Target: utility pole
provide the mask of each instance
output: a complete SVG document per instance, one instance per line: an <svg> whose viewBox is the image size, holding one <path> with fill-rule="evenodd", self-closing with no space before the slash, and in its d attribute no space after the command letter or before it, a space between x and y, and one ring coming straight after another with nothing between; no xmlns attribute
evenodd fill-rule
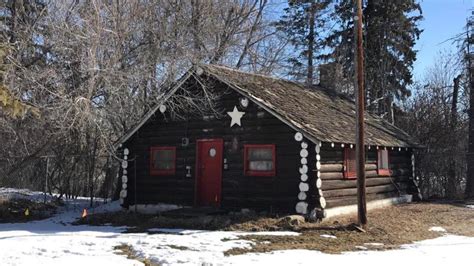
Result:
<svg viewBox="0 0 474 266"><path fill-rule="evenodd" d="M466 184L465 197L469 199L474 199L474 68L474 54L472 50L474 43L474 10L467 23L467 44L466 42L467 50L467 70L469 83L470 87L469 98L470 106L468 114L469 118L468 148L467 159L467 171Z"/></svg>
<svg viewBox="0 0 474 266"><path fill-rule="evenodd" d="M357 106L356 111L357 121L356 125L357 130L356 135L356 160L357 182L358 210L358 222L360 226L364 228L367 223L366 191L365 164L364 126L365 95L364 88L364 62L362 16L362 0L355 0L356 4L356 15L354 19L356 24L355 26L357 51L356 56L356 81L357 85L356 96L356 104Z"/></svg>

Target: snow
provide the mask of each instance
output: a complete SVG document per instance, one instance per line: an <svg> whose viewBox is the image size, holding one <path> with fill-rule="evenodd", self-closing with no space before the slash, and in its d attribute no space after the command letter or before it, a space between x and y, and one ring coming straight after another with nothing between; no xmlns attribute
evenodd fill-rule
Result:
<svg viewBox="0 0 474 266"><path fill-rule="evenodd" d="M323 235L319 235L324 238L337 239L337 237L333 235L321 234Z"/></svg>
<svg viewBox="0 0 474 266"><path fill-rule="evenodd" d="M474 209L474 205L466 205L467 208L471 208Z"/></svg>
<svg viewBox="0 0 474 266"><path fill-rule="evenodd" d="M250 253L234 256L224 256L224 252L233 248L252 248L252 241L238 239L243 235L299 235L294 232L242 232L190 230L155 228L146 233L123 233L126 227L100 226L71 226L71 222L80 217L83 208L87 207L88 199L80 199L67 202L54 217L39 221L11 224L0 224L0 265L143 265L139 261L128 259L123 255L117 254L113 247L124 244L132 246L139 256L150 260L161 265L312 265L316 262L338 265L346 264L380 265L381 260L386 265L418 264L429 265L444 265L456 263L463 263L469 259L470 253L474 248L474 238L447 234L441 237L405 245L396 250L382 251L369 250L368 246L381 246L383 243L367 243L363 246L359 246L360 251L340 254L326 254L318 251L302 250L285 250L266 253ZM121 210L117 201L93 208L89 212L103 212ZM1 193L35 197L42 194L31 193L27 191L8 191L2 188ZM321 235L322 238L332 238L332 235Z"/></svg>
<svg viewBox="0 0 474 266"><path fill-rule="evenodd" d="M443 227L435 226L433 228L432 226L429 230L429 231L438 232L446 232L446 228L445 230Z"/></svg>

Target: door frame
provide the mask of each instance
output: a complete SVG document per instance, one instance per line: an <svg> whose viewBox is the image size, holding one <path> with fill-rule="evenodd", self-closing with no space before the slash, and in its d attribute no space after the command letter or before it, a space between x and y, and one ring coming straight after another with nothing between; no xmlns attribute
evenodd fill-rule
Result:
<svg viewBox="0 0 474 266"><path fill-rule="evenodd" d="M219 197L218 206L219 208L221 204L222 194L222 187L223 169L224 142L222 138L215 138L209 139L203 138L205 139L197 139L196 142L196 148L195 169L195 181L194 206L198 206L199 190L199 166L201 161L200 154L200 143L211 142L218 142L221 148L222 152L220 166L220 182Z"/></svg>

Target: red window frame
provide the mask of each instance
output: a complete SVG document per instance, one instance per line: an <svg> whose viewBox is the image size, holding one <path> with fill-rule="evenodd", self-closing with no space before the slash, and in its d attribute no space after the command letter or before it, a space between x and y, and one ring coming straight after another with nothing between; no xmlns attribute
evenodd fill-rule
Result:
<svg viewBox="0 0 474 266"><path fill-rule="evenodd" d="M176 147L172 146L155 146L150 148L150 158L149 162L150 166L150 174L153 175L175 175L176 171ZM159 151L161 150L169 150L173 151L173 168L164 170L162 169L154 169L153 165L154 157L154 153L155 151Z"/></svg>
<svg viewBox="0 0 474 266"><path fill-rule="evenodd" d="M276 174L276 149L275 144L245 144L244 147L244 175L249 176L275 176ZM250 149L257 149L255 148L266 149L270 148L272 151L272 156L273 168L272 170L264 171L260 171L250 170L249 167L248 155Z"/></svg>
<svg viewBox="0 0 474 266"><path fill-rule="evenodd" d="M356 161L356 154L355 149L352 149L348 147L347 146L344 150L344 179L355 179L357 178Z"/></svg>
<svg viewBox="0 0 474 266"><path fill-rule="evenodd" d="M378 175L383 176L390 176L390 172L389 165L390 162L389 158L390 158L388 150L378 150L377 153L377 169ZM381 168L379 162L381 159L382 161L381 157L384 152L386 153L387 157L387 168Z"/></svg>

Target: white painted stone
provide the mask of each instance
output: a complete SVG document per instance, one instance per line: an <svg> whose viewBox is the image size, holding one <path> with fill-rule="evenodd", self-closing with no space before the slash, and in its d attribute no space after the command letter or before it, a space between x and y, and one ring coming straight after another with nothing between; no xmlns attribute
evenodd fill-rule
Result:
<svg viewBox="0 0 474 266"><path fill-rule="evenodd" d="M124 169L122 174L125 175L127 175L128 171L125 169Z"/></svg>
<svg viewBox="0 0 474 266"><path fill-rule="evenodd" d="M120 205L123 205L124 204L124 200L125 199L121 198L119 200Z"/></svg>
<svg viewBox="0 0 474 266"><path fill-rule="evenodd" d="M308 195L304 192L299 192L298 197L299 200L302 201L306 200L307 196Z"/></svg>
<svg viewBox="0 0 474 266"><path fill-rule="evenodd" d="M317 171L316 175L319 179L321 176L321 172L319 171Z"/></svg>
<svg viewBox="0 0 474 266"><path fill-rule="evenodd" d="M124 155L129 155L129 150L130 149L126 148L124 150Z"/></svg>
<svg viewBox="0 0 474 266"><path fill-rule="evenodd" d="M301 149L300 154L300 156L306 158L308 155L308 150L306 149Z"/></svg>
<svg viewBox="0 0 474 266"><path fill-rule="evenodd" d="M124 169L128 167L128 161L122 161L122 168L124 168Z"/></svg>
<svg viewBox="0 0 474 266"><path fill-rule="evenodd" d="M322 184L322 180L319 178L317 178L316 181L316 186L319 190L321 188Z"/></svg>
<svg viewBox="0 0 474 266"><path fill-rule="evenodd" d="M303 140L303 136L302 133L298 132L296 132L294 137L296 141L302 141Z"/></svg>
<svg viewBox="0 0 474 266"><path fill-rule="evenodd" d="M127 189L127 185L128 184L124 183L123 182L122 187L125 191Z"/></svg>
<svg viewBox="0 0 474 266"><path fill-rule="evenodd" d="M321 169L321 165L320 161L317 161L316 164L316 169L319 170Z"/></svg>
<svg viewBox="0 0 474 266"><path fill-rule="evenodd" d="M315 148L316 153L319 154L320 152L320 146L318 145L316 145Z"/></svg>
<svg viewBox="0 0 474 266"><path fill-rule="evenodd" d="M307 163L307 158L301 158L301 163L302 165L306 165Z"/></svg>
<svg viewBox="0 0 474 266"><path fill-rule="evenodd" d="M323 210L326 206L326 201L324 197L320 197L319 200L319 202L322 209L323 207Z"/></svg>
<svg viewBox="0 0 474 266"><path fill-rule="evenodd" d="M301 182L300 181L299 187L300 191L306 192L309 191L309 185L307 183Z"/></svg>
<svg viewBox="0 0 474 266"><path fill-rule="evenodd" d="M300 181L306 182L308 179L308 175L306 174L302 174L300 178L302 180Z"/></svg>
<svg viewBox="0 0 474 266"><path fill-rule="evenodd" d="M307 165L302 165L299 169L300 174L307 174L308 170L308 169Z"/></svg>
<svg viewBox="0 0 474 266"><path fill-rule="evenodd" d="M301 144L301 148L303 149L307 149L308 147L308 143L307 143L303 141Z"/></svg>
<svg viewBox="0 0 474 266"><path fill-rule="evenodd" d="M126 160L128 160L128 156L126 154L123 159Z"/></svg>
<svg viewBox="0 0 474 266"><path fill-rule="evenodd" d="M159 109L161 113L165 113L166 109L167 109L165 105L160 105Z"/></svg>
<svg viewBox="0 0 474 266"><path fill-rule="evenodd" d="M335 144L334 146L334 143L331 143L331 147L334 148Z"/></svg>
<svg viewBox="0 0 474 266"><path fill-rule="evenodd" d="M128 181L128 177L125 175L123 175L122 178L122 183L127 183Z"/></svg>
<svg viewBox="0 0 474 266"><path fill-rule="evenodd" d="M345 146L345 144L341 144L341 147L344 148Z"/></svg>
<svg viewBox="0 0 474 266"><path fill-rule="evenodd" d="M352 149L353 148L353 144L350 144L350 149Z"/></svg>
<svg viewBox="0 0 474 266"><path fill-rule="evenodd" d="M319 161L321 160L321 158L320 154L317 154L316 156L316 160Z"/></svg>
<svg viewBox="0 0 474 266"><path fill-rule="evenodd" d="M302 201L301 201L297 203L295 207L296 212L300 214L305 214L307 213L307 209L308 205L306 202Z"/></svg>
<svg viewBox="0 0 474 266"><path fill-rule="evenodd" d="M126 198L127 196L127 191L125 190L121 190L120 195L121 198Z"/></svg>

